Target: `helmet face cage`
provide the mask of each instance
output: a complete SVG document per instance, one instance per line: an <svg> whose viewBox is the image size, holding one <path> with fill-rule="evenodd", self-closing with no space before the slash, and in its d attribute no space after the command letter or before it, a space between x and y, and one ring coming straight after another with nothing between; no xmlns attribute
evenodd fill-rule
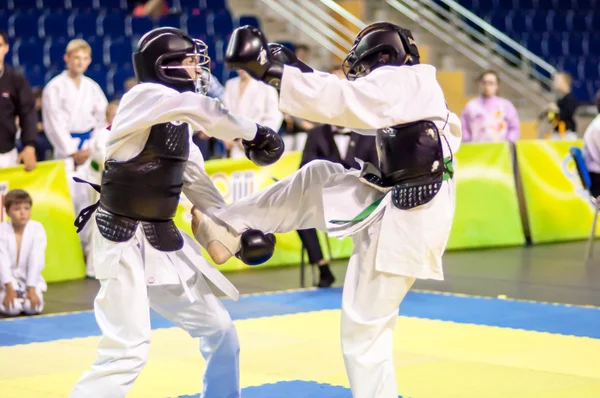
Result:
<svg viewBox="0 0 600 398"><path fill-rule="evenodd" d="M180 82L193 82L194 86L195 92L206 95L209 87L211 74L210 71L210 64L211 60L208 54L208 47L202 40L193 39L194 43L194 52L189 52L185 51L181 52L174 52L163 55L157 59L158 72L163 79ZM183 64L183 61L189 58L193 61L189 64ZM185 73L178 72L185 71Z"/></svg>

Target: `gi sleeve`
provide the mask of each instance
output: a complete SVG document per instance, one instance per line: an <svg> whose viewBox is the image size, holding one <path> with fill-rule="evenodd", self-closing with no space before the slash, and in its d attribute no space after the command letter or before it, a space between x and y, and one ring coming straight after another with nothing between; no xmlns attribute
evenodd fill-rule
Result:
<svg viewBox="0 0 600 398"><path fill-rule="evenodd" d="M44 89L42 97L42 116L45 132L56 152L63 153L71 155L78 151L79 140L73 138L68 128L68 121L67 116L60 106L60 99L57 85L50 85Z"/></svg>
<svg viewBox="0 0 600 398"><path fill-rule="evenodd" d="M28 258L28 261L26 275L26 281L27 287L37 287L40 280L42 271L45 266L45 252L47 244L47 238L45 230L41 224L35 223L36 229L33 239L35 240L31 246L31 252Z"/></svg>
<svg viewBox="0 0 600 398"><path fill-rule="evenodd" d="M194 131L201 131L208 135L227 140L241 138L252 140L256 134L256 124L249 119L231 114L225 106L218 100L190 92L181 93L157 84L142 84L135 87L124 96L113 124L115 134L111 138L117 140L138 132L144 132L153 125L176 121L188 123Z"/></svg>
<svg viewBox="0 0 600 398"><path fill-rule="evenodd" d="M462 125L462 129L463 141L467 142L471 140L470 123L470 107L468 102L461 114L460 119Z"/></svg>
<svg viewBox="0 0 600 398"><path fill-rule="evenodd" d="M264 86L266 89L264 114L259 123L262 125L266 126L277 132L280 128L283 121L283 113L279 110L278 101L279 101L278 96L276 89L270 86Z"/></svg>
<svg viewBox="0 0 600 398"><path fill-rule="evenodd" d="M202 213L209 212L208 209L221 208L225 206L225 201L206 172L204 166L204 160L198 147L190 140L190 154L184 172L184 181L183 192L193 205L199 209Z"/></svg>
<svg viewBox="0 0 600 398"><path fill-rule="evenodd" d="M13 288L17 288L11 269L10 258L7 247L8 247L8 236L6 228L0 228L0 282L3 288L5 284L10 283L12 284Z"/></svg>
<svg viewBox="0 0 600 398"><path fill-rule="evenodd" d="M31 146L35 147L37 142L37 115L35 109L35 102L32 90L26 78L20 77L19 82L17 98L18 98L18 106L17 110L19 118L21 130L21 141L24 146Z"/></svg>
<svg viewBox="0 0 600 398"><path fill-rule="evenodd" d="M280 97L280 111L315 122L348 127L356 131L378 129L419 120L445 120L448 114L443 93L436 79L435 68L429 65L417 65L415 66L385 66L377 69L365 77L353 81L343 80L333 75L321 73L303 73L297 68L285 66L281 84Z"/></svg>

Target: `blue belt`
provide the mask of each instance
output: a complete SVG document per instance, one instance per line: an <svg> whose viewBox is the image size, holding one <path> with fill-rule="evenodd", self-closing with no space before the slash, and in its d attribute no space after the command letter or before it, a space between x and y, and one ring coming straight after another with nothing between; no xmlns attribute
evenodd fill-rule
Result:
<svg viewBox="0 0 600 398"><path fill-rule="evenodd" d="M81 150L86 141L87 141L91 138L91 134L93 130L93 129L90 130L86 132L80 133L70 132L72 133L70 133L72 137L80 140L77 150Z"/></svg>

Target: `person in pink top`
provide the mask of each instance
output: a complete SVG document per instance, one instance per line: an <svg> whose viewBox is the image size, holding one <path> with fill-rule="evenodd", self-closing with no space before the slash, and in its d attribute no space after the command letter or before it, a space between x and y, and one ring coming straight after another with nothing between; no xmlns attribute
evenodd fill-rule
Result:
<svg viewBox="0 0 600 398"><path fill-rule="evenodd" d="M494 71L486 71L480 76L479 81L481 96L468 102L461 115L461 119L463 132L463 140L475 142L489 142L506 141L514 142L519 139L520 133L520 125L517 111L513 104L507 99L497 96L500 80L498 74Z"/></svg>

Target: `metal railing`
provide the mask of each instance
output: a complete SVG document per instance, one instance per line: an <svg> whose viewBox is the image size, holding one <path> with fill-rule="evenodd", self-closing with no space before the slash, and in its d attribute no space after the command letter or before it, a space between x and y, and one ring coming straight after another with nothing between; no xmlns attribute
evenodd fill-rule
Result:
<svg viewBox="0 0 600 398"><path fill-rule="evenodd" d="M340 6L334 1L330 0L306 0L298 1L260 0L266 5L290 23L320 44L331 53L336 56L343 59L352 45L356 34L362 28L367 25L355 17ZM347 21L358 29L354 31L335 19L327 10L330 10L341 16L343 20Z"/></svg>
<svg viewBox="0 0 600 398"><path fill-rule="evenodd" d="M551 98L548 91L551 86L551 79L556 70L549 64L453 0L385 0L387 4L415 22L435 36L483 68L498 70L503 79L503 83L509 86L519 93L527 101L540 107L545 107Z"/></svg>

